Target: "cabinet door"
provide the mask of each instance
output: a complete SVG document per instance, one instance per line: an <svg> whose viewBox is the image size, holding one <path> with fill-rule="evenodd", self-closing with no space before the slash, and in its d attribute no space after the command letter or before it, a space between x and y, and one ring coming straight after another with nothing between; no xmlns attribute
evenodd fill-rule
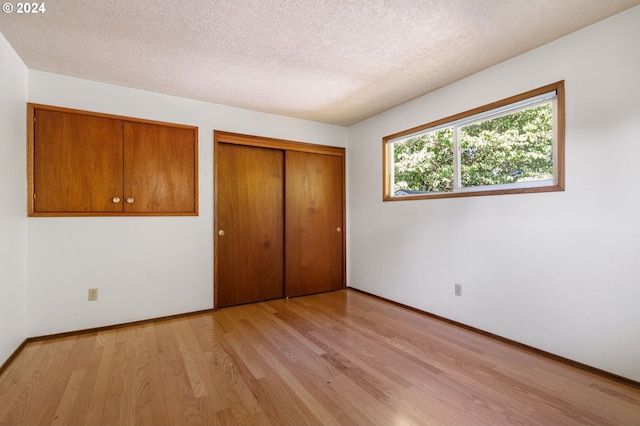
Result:
<svg viewBox="0 0 640 426"><path fill-rule="evenodd" d="M286 210L285 241L286 251L285 270L286 296L295 296L339 289L343 287L343 203L344 179L343 157L294 151L286 151L286 181L285 188Z"/></svg>
<svg viewBox="0 0 640 426"><path fill-rule="evenodd" d="M190 129L124 121L124 211L131 213L187 213L196 211L196 185L197 179L195 131Z"/></svg>
<svg viewBox="0 0 640 426"><path fill-rule="evenodd" d="M34 134L33 157L34 166L33 181L33 212L122 212L122 167L123 163L122 142L123 121L115 119L82 115L71 113L36 109L34 113Z"/></svg>
<svg viewBox="0 0 640 426"><path fill-rule="evenodd" d="M284 227L283 218L284 152L278 150L223 143L219 143L216 154L217 170L216 180L217 190L217 249L215 254L217 258L217 303L219 307L283 297L284 255L283 237Z"/></svg>

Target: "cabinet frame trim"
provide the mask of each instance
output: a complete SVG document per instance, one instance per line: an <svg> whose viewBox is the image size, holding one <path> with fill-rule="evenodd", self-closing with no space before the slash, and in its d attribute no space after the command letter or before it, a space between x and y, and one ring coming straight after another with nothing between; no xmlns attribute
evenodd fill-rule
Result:
<svg viewBox="0 0 640 426"><path fill-rule="evenodd" d="M288 151L297 151L311 153L337 156L341 158L343 179L342 186L342 236L342 289L346 288L346 148L340 147L294 141L250 135L214 130L214 156L213 160L214 172L214 227L213 238L214 242L213 289L214 296L213 305L214 311L218 310L218 257L219 237L218 232L219 228L218 215L218 165L217 161L218 155L218 144L223 143L258 147Z"/></svg>
<svg viewBox="0 0 640 426"><path fill-rule="evenodd" d="M27 215L31 217L58 217L91 216L103 217L108 216L199 216L199 175L198 166L199 162L198 151L198 127L196 126L160 121L83 110L33 103L27 103ZM74 212L41 212L35 211L35 181L34 177L35 171L35 110L43 110L120 120L128 122L147 124L194 130L194 210L190 212Z"/></svg>

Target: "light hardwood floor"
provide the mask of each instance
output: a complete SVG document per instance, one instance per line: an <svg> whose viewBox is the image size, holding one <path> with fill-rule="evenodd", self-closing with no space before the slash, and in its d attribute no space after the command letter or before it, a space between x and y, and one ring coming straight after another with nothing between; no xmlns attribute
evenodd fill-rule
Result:
<svg viewBox="0 0 640 426"><path fill-rule="evenodd" d="M640 391L354 291L342 291L227 308L218 311L89 334L29 343L0 378L0 425L192 425L203 424L310 425L315 424L364 425L398 425L423 424L470 425L534 424L547 425L640 425Z"/></svg>

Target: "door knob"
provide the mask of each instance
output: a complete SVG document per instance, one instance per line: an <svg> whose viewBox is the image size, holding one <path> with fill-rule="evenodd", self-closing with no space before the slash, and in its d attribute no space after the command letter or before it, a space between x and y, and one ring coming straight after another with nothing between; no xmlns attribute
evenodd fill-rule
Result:
<svg viewBox="0 0 640 426"><path fill-rule="evenodd" d="M341 230L341 227L338 227L336 228L337 232L341 232L342 228Z"/></svg>
<svg viewBox="0 0 640 426"><path fill-rule="evenodd" d="M219 230L218 233L219 236L223 236L225 235L225 231L223 230Z"/></svg>
<svg viewBox="0 0 640 426"><path fill-rule="evenodd" d="M126 200L126 202L130 204L134 203L134 198L130 197L129 196Z"/></svg>
<svg viewBox="0 0 640 426"><path fill-rule="evenodd" d="M112 202L114 203L118 203L120 202L120 198L116 196L117 197L113 197Z"/></svg>

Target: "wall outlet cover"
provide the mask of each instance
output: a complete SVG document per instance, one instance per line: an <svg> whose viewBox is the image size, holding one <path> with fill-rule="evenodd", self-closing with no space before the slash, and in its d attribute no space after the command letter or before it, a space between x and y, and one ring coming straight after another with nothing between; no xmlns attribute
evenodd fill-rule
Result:
<svg viewBox="0 0 640 426"><path fill-rule="evenodd" d="M88 291L88 301L97 301L98 297L98 289L96 288L90 288Z"/></svg>

